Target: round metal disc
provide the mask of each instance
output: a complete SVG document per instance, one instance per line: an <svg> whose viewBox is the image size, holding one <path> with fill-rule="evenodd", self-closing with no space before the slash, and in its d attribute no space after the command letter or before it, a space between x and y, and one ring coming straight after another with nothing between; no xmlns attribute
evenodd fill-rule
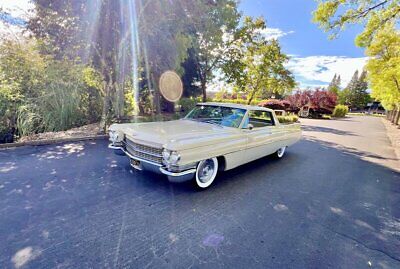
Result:
<svg viewBox="0 0 400 269"><path fill-rule="evenodd" d="M179 75L176 72L172 71L166 71L161 75L159 83L160 92L165 99L171 102L175 102L179 101L182 96L183 92L183 84L181 80Z"/></svg>

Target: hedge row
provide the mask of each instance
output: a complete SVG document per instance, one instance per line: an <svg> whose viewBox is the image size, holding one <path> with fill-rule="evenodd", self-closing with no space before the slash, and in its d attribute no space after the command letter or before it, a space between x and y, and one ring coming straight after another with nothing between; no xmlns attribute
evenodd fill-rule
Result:
<svg viewBox="0 0 400 269"><path fill-rule="evenodd" d="M289 123L298 122L298 116L296 115L288 115L284 116L277 116L279 122L282 123Z"/></svg>
<svg viewBox="0 0 400 269"><path fill-rule="evenodd" d="M248 104L248 100L240 99L213 99L213 103L214 102L229 103L240 104L247 105ZM256 99L251 102L250 105L257 105L262 101Z"/></svg>

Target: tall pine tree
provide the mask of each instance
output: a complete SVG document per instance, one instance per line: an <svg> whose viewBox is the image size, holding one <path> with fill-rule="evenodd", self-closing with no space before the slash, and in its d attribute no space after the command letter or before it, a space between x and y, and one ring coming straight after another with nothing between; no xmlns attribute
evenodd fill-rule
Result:
<svg viewBox="0 0 400 269"><path fill-rule="evenodd" d="M340 91L341 83L341 77L339 74L336 80L336 85Z"/></svg>
<svg viewBox="0 0 400 269"><path fill-rule="evenodd" d="M352 96L352 105L356 108L357 108L361 109L365 107L370 100L370 97L368 92L367 91L368 87L368 83L366 80L367 72L364 70L359 77L355 89L354 87L354 92Z"/></svg>
<svg viewBox="0 0 400 269"><path fill-rule="evenodd" d="M342 93L342 99L344 100L344 104L348 105L349 107L353 108L354 106L353 101L354 103L354 96L356 85L357 87L359 72L358 74L358 70L356 70L353 75L350 81Z"/></svg>
<svg viewBox="0 0 400 269"><path fill-rule="evenodd" d="M367 91L368 87L368 84L366 80L366 75L368 74L364 70L359 77L359 70L356 70L354 73L352 78L346 88L340 93L339 100L340 104L345 104L354 109L361 109L366 106L370 99L369 95Z"/></svg>
<svg viewBox="0 0 400 269"><path fill-rule="evenodd" d="M339 94L340 90L340 86L341 82L340 75L335 74L333 78L328 87L328 91L334 93L337 97Z"/></svg>

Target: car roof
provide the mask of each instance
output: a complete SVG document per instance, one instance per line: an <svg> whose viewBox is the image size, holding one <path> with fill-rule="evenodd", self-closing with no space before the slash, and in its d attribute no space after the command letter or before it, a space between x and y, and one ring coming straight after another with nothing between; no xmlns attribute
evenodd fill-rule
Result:
<svg viewBox="0 0 400 269"><path fill-rule="evenodd" d="M211 102L208 102L204 103L198 103L197 105L217 106L242 109L251 110L257 110L270 111L272 112L273 110L268 108L257 106L248 105L229 103Z"/></svg>

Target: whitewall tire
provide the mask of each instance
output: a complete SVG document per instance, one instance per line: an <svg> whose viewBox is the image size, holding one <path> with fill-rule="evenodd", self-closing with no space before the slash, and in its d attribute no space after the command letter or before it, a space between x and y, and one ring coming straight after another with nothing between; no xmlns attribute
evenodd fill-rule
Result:
<svg viewBox="0 0 400 269"><path fill-rule="evenodd" d="M216 177L218 170L218 161L216 157L201 161L200 161L198 165L197 166L195 178L197 187L203 189L208 187L212 184Z"/></svg>
<svg viewBox="0 0 400 269"><path fill-rule="evenodd" d="M275 154L278 159L282 158L284 156L286 149L286 147L281 147L283 148L278 149Z"/></svg>

